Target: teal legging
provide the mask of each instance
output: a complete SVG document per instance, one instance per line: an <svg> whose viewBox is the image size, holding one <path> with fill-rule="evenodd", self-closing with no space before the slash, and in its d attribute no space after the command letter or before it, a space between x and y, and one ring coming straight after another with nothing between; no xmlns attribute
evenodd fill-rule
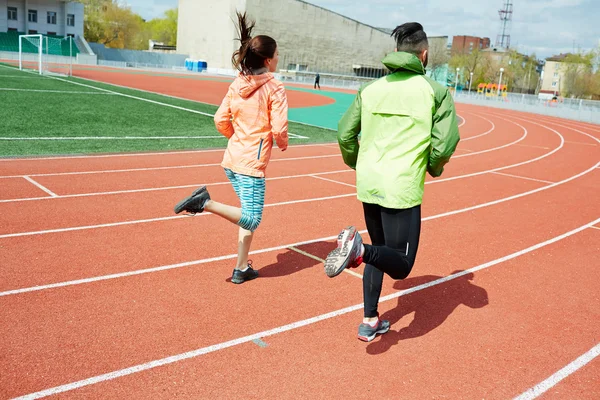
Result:
<svg viewBox="0 0 600 400"><path fill-rule="evenodd" d="M254 232L261 222L264 205L265 187L265 179L236 173L225 167L225 172L241 202L242 214L241 218L237 224L244 229Z"/></svg>

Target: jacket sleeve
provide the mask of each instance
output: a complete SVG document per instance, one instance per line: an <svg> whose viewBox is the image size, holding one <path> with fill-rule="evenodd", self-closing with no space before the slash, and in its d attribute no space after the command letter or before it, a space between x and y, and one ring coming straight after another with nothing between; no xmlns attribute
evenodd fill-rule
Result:
<svg viewBox="0 0 600 400"><path fill-rule="evenodd" d="M223 99L222 102L214 116L214 122L217 130L228 139L232 137L234 133L233 125L231 121L232 115L230 106L231 102L232 90L232 86L230 86L227 93Z"/></svg>
<svg viewBox="0 0 600 400"><path fill-rule="evenodd" d="M271 123L273 136L278 148L285 150L288 145L288 104L286 92L283 84L278 84L277 89L273 92L271 100Z"/></svg>
<svg viewBox="0 0 600 400"><path fill-rule="evenodd" d="M361 94L362 90L359 90L354 101L338 123L338 130L337 137L342 156L345 164L351 168L356 170L357 157L358 159L359 145L358 136L361 130Z"/></svg>
<svg viewBox="0 0 600 400"><path fill-rule="evenodd" d="M440 177L444 170L444 165L448 163L455 150L460 139L459 130L457 122L455 106L450 92L446 89L433 117L433 123L431 141L431 150L427 170L432 177Z"/></svg>

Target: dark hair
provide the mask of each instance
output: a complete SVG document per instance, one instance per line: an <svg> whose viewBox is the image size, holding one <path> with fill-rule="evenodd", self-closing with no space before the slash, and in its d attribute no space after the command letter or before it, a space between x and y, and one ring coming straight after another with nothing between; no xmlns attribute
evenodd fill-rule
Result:
<svg viewBox="0 0 600 400"><path fill-rule="evenodd" d="M410 22L397 26L394 30L391 35L395 38L398 51L408 52L417 55L423 51L428 49L428 42L426 33L425 33L421 24L416 22Z"/></svg>
<svg viewBox="0 0 600 400"><path fill-rule="evenodd" d="M248 20L246 13L242 14L236 12L238 20L238 29L239 37L238 39L241 43L240 48L233 53L232 58L232 63L236 69L247 75L251 74L253 70L263 68L265 60L274 57L277 46L276 41L271 37L263 35L252 37L252 31L255 26L255 22Z"/></svg>

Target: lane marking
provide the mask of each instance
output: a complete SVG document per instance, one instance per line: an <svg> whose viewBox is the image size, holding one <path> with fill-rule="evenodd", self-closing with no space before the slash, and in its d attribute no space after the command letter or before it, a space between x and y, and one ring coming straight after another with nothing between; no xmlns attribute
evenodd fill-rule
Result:
<svg viewBox="0 0 600 400"><path fill-rule="evenodd" d="M148 219L128 221L124 221L112 223L101 224L54 229L6 234L0 235L0 239L30 236L58 233L78 231L103 228L138 224L145 223L174 220L185 218L213 215L214 214L207 211L202 213L194 215L188 215L184 214L166 217L161 217ZM305 199L266 204L264 206L265 208L272 207L296 204L331 200L355 196L355 193Z"/></svg>
<svg viewBox="0 0 600 400"><path fill-rule="evenodd" d="M509 177L518 178L520 179L533 181L545 183L550 184L556 183L555 182L543 180L539 180L539 179L525 177L516 175L498 172L491 172L494 174L501 175Z"/></svg>
<svg viewBox="0 0 600 400"><path fill-rule="evenodd" d="M59 196L44 186L40 184L28 176L23 176L24 180L25 179L36 186L37 187L47 193L51 196L53 197L57 197Z"/></svg>
<svg viewBox="0 0 600 400"><path fill-rule="evenodd" d="M578 370L586 365L600 355L600 344L598 344L587 352L579 357L575 360L543 381L531 388L519 396L514 398L514 400L531 400L538 397Z"/></svg>
<svg viewBox="0 0 600 400"><path fill-rule="evenodd" d="M111 173L124 173L146 171L157 171L162 170L183 169L207 167L221 166L221 162L216 163L196 164L156 167L136 168L125 169L103 170L82 171L70 172L45 173L39 174L28 174L28 176L39 177L61 176L84 175L106 174ZM280 158L271 160L271 162L300 161L316 159L333 158L342 157L338 154L333 154L331 155L309 156L300 157ZM9 175L5 176L0 176L0 179L4 179L20 177L24 175Z"/></svg>
<svg viewBox="0 0 600 400"><path fill-rule="evenodd" d="M354 185L339 181L322 177L320 176L315 175L311 175L312 178L318 179L334 183L341 185L348 186L356 189L356 185Z"/></svg>

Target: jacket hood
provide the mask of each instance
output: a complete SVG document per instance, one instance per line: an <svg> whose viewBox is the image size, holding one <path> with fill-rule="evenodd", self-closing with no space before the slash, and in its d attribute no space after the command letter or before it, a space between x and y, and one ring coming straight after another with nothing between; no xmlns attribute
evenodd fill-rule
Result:
<svg viewBox="0 0 600 400"><path fill-rule="evenodd" d="M382 61L382 62L390 71L395 72L403 70L414 72L423 75L425 74L425 69L423 65L417 56L413 54L405 52L394 52L387 55Z"/></svg>
<svg viewBox="0 0 600 400"><path fill-rule="evenodd" d="M238 93L242 98L247 98L252 95L255 91L274 78L274 75L271 73L263 73L256 75L244 75L240 74L239 78L239 82Z"/></svg>

